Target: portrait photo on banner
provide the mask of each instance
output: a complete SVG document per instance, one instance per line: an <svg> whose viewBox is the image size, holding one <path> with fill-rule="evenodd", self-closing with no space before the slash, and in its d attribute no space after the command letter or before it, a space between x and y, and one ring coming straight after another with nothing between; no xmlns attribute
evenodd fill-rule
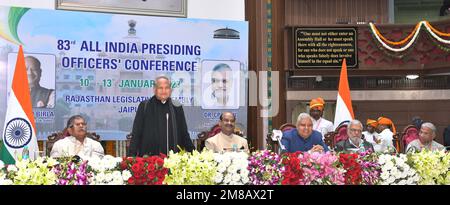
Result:
<svg viewBox="0 0 450 205"><path fill-rule="evenodd" d="M32 102L32 106L36 108L47 108L51 109L55 107L55 75L56 59L54 55L50 54L24 53L27 72L28 82ZM12 83L17 57L17 53L9 53L8 55L7 88L10 88ZM7 91L9 94L10 90Z"/></svg>
<svg viewBox="0 0 450 205"><path fill-rule="evenodd" d="M202 79L202 109L239 109L240 83L240 62L231 60L228 61L224 60L204 60L201 65Z"/></svg>

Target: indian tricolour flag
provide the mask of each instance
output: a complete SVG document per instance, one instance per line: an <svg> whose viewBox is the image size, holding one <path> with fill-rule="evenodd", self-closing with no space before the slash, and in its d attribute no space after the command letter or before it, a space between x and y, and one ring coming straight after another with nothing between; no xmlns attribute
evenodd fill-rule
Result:
<svg viewBox="0 0 450 205"><path fill-rule="evenodd" d="M340 75L339 88L337 98L336 110L335 114L334 125L334 129L336 129L342 122L347 121L354 119L354 115L353 111L349 85L348 81L347 72L346 60L344 57L343 61Z"/></svg>
<svg viewBox="0 0 450 205"><path fill-rule="evenodd" d="M0 159L6 164L14 164L18 157L22 156L23 147L29 148L29 155L32 160L35 157L38 150L37 138L35 133L36 127L32 110L32 106L25 62L22 46L20 46L15 67L11 88L11 91L9 95L5 120L5 124L3 129L2 142L0 154Z"/></svg>

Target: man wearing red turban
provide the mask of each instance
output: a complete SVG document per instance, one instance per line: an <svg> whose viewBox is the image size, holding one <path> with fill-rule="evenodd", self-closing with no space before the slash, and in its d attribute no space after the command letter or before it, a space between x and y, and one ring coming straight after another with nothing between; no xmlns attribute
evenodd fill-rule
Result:
<svg viewBox="0 0 450 205"><path fill-rule="evenodd" d="M323 138L324 138L325 134L326 134L333 131L333 123L323 118L322 119L325 102L321 97L313 99L310 102L310 114L313 119L313 130L315 130L321 133Z"/></svg>

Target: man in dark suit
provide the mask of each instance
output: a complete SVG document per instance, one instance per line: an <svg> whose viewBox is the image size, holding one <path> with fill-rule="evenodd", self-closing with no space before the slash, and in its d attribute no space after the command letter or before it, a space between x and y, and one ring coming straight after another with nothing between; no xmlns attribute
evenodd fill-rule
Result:
<svg viewBox="0 0 450 205"><path fill-rule="evenodd" d="M373 151L374 149L371 143L367 142L366 140L362 139L362 133L363 127L362 123L358 120L351 120L347 127L347 133L349 137L347 140L341 141L337 143L335 147L335 151L340 152L348 152L355 151L360 152L369 150Z"/></svg>

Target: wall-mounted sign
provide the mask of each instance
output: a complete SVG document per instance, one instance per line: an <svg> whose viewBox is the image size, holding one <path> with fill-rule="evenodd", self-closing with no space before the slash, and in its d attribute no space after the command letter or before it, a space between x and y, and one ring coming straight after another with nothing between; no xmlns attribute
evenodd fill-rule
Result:
<svg viewBox="0 0 450 205"><path fill-rule="evenodd" d="M341 68L343 58L346 58L348 67L352 68L357 67L358 62L357 53L357 32L356 28L294 28L294 63L297 68Z"/></svg>

